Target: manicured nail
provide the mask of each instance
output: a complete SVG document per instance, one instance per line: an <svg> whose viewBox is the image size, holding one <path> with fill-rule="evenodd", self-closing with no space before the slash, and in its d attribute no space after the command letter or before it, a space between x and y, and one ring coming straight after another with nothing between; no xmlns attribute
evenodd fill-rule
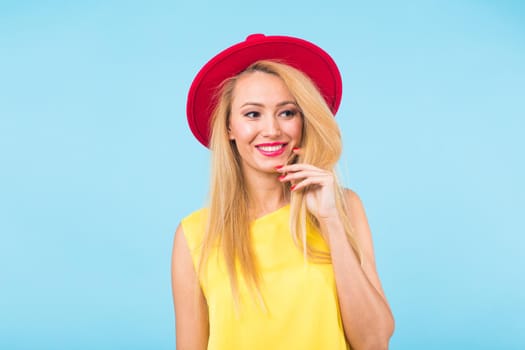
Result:
<svg viewBox="0 0 525 350"><path fill-rule="evenodd" d="M291 150L296 151L300 150L300 148L299 147L295 147Z"/></svg>
<svg viewBox="0 0 525 350"><path fill-rule="evenodd" d="M274 169L278 170L282 168L283 166L284 165L279 165L274 167L276 168Z"/></svg>
<svg viewBox="0 0 525 350"><path fill-rule="evenodd" d="M282 180L288 175L284 174L280 176L279 175L279 180Z"/></svg>
<svg viewBox="0 0 525 350"><path fill-rule="evenodd" d="M291 192L292 191L296 188L296 185L292 185L290 188Z"/></svg>

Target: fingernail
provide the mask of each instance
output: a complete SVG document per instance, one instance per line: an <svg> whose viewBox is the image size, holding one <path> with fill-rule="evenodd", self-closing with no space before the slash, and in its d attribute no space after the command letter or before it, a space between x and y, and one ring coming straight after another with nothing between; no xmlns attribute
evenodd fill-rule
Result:
<svg viewBox="0 0 525 350"><path fill-rule="evenodd" d="M292 185L290 188L291 192L292 191L295 189L296 185Z"/></svg>
<svg viewBox="0 0 525 350"><path fill-rule="evenodd" d="M279 165L274 167L276 168L274 169L278 170L282 168L283 166L284 165Z"/></svg>
<svg viewBox="0 0 525 350"><path fill-rule="evenodd" d="M284 175L279 176L279 180L283 180L286 176L286 174L282 174Z"/></svg>
<svg viewBox="0 0 525 350"><path fill-rule="evenodd" d="M300 150L300 148L299 147L295 147L291 150L296 151Z"/></svg>

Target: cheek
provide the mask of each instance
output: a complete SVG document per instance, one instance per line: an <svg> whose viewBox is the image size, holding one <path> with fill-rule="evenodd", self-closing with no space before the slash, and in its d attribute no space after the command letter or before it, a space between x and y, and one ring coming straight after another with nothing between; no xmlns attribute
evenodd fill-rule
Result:
<svg viewBox="0 0 525 350"><path fill-rule="evenodd" d="M303 129L303 123L302 119L297 119L299 120L295 120L288 125L287 126L287 131L288 135L289 135L300 142L302 137Z"/></svg>
<svg viewBox="0 0 525 350"><path fill-rule="evenodd" d="M236 123L234 122L230 124L229 131L229 136L230 140L248 140L254 132L252 127L246 123Z"/></svg>

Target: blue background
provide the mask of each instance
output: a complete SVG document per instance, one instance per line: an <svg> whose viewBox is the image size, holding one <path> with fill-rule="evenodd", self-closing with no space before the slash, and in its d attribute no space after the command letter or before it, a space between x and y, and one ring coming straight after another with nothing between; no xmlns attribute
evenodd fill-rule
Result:
<svg viewBox="0 0 525 350"><path fill-rule="evenodd" d="M333 56L342 71L344 88L342 106L337 117L344 134L345 152L340 167L346 185L357 191L365 204L374 236L379 273L397 321L390 349L525 349L524 201L525 63L525 3L521 1L332 1L267 1L260 3L241 1L1 1L0 10L0 349L174 349L174 322L170 284L170 257L174 230L181 218L204 204L207 195L208 151L192 137L185 120L185 96L195 73L214 54L256 32L298 36L318 44Z"/></svg>

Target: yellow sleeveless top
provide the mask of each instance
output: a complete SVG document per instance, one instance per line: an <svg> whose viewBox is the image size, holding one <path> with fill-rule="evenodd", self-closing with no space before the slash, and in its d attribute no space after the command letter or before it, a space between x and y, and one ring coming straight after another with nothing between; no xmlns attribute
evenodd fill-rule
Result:
<svg viewBox="0 0 525 350"><path fill-rule="evenodd" d="M261 291L266 308L262 308L239 278L240 299L238 311L235 310L228 274L223 259L222 253L217 250L213 251L208 260L204 275L198 279L208 304L209 322L208 350L328 350L349 349L346 343L339 310L332 264L316 264L305 260L302 253L293 242L289 227L290 209L288 205L254 221L251 227L251 233L261 275ZM201 209L182 219L182 225L190 250L194 265L197 270L201 249L201 244L207 217L207 209ZM309 225L306 238L313 247L328 251L328 247L317 230Z"/></svg>

